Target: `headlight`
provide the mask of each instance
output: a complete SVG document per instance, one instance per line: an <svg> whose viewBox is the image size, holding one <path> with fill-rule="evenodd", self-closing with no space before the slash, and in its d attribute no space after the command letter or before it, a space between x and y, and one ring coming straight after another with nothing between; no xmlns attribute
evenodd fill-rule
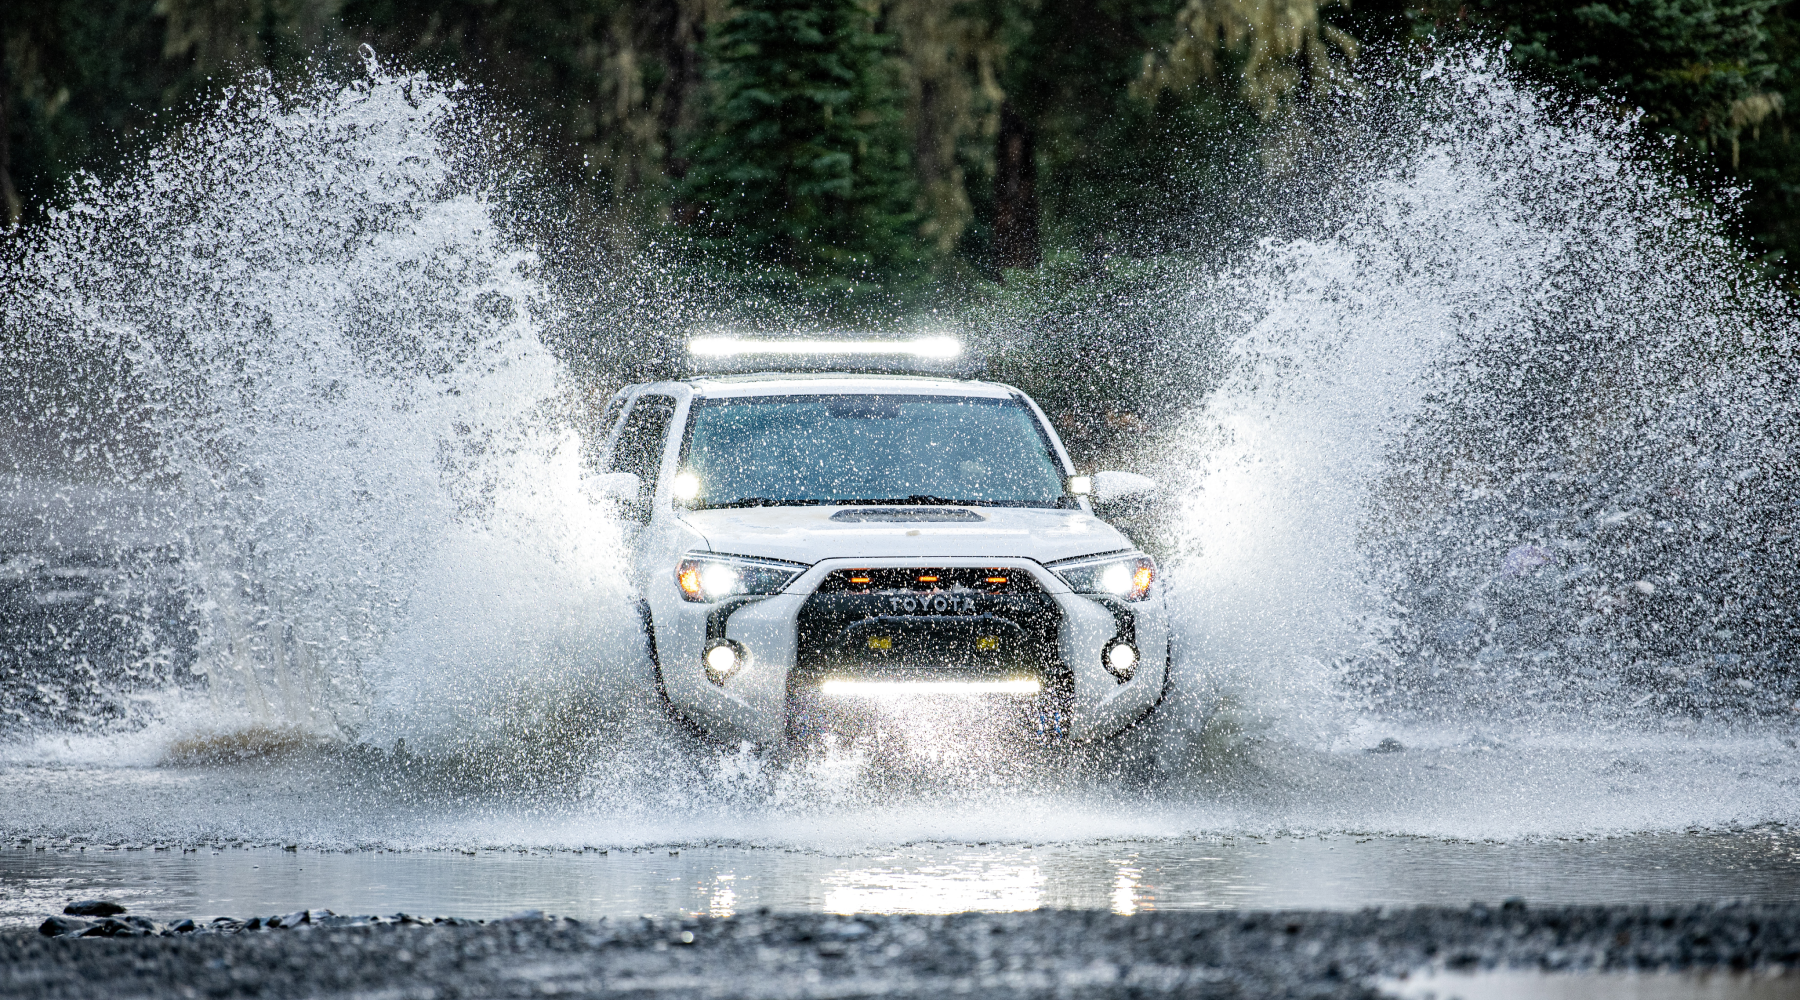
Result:
<svg viewBox="0 0 1800 1000"><path fill-rule="evenodd" d="M777 593L807 568L801 564L738 557L691 554L681 560L676 570L678 587L684 599L690 602L713 602L736 595L762 595Z"/></svg>
<svg viewBox="0 0 1800 1000"><path fill-rule="evenodd" d="M1156 576L1155 562L1150 556L1140 553L1125 554L1072 560L1054 564L1049 567L1077 593L1110 596L1133 602L1146 600Z"/></svg>

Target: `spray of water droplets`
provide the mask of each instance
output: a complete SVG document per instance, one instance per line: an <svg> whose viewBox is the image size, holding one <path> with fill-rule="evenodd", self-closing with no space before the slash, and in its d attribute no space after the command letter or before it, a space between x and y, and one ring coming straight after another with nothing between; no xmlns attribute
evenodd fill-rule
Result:
<svg viewBox="0 0 1800 1000"><path fill-rule="evenodd" d="M52 683L6 684L15 758L210 760L281 737L306 746L367 747L293 765L336 790L299 806L276 790L283 768L187 778L128 814L95 812L107 795L17 770L7 780L42 809L15 824L74 837L150 828L169 838L287 836L324 844L739 842L829 844L915 839L1159 836L1207 830L1353 830L1472 837L1726 826L1792 820L1792 616L1793 324L1787 302L1751 279L1712 205L1674 182L1630 120L1544 98L1475 53L1404 72L1329 126L1346 156L1307 226L1285 226L1221 271L1192 267L1168 287L1142 368L1191 386L1197 357L1225 360L1140 457L1173 499L1169 570L1180 644L1175 690L1148 723L1074 767L959 768L940 788L916 768L895 780L846 757L796 771L747 749L701 747L658 713L613 528L587 496L572 371L544 335L567 310L495 169L498 125L428 78L388 76L296 94L250 86L119 183L89 185L25 253L2 305L26 391L10 501L26 525L7 567L40 582L75 550L55 512L85 497L110 525L112 584L90 587L121 631L117 661L81 663L46 646L30 664ZM251 806L178 815L171 804L214 780L246 783Z"/></svg>

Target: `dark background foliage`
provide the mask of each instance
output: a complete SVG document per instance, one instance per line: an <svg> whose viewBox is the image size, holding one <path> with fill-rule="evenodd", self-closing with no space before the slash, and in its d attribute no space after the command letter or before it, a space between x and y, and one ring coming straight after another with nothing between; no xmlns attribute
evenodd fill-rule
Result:
<svg viewBox="0 0 1800 1000"><path fill-rule="evenodd" d="M1745 243L1783 275L1800 247L1800 167L1786 112L1800 77L1795 5L1768 0L1624 0L1563 6L1488 0L1357 0L1354 7L1304 0L695 0L31 0L0 13L4 41L0 213L26 231L80 170L105 174L200 111L204 99L249 70L283 76L356 72L355 47L368 42L386 62L455 75L479 86L525 125L520 159L554 182L603 241L683 243L794 290L956 288L1043 266L1120 257L1147 259L1192 242L1194 229L1166 224L1226 204L1247 176L1292 167L1280 147L1285 125L1379 54L1472 40L1510 42L1509 60L1568 94L1637 109L1678 147L1677 162L1702 186L1742 188ZM1309 25L1310 44L1279 49L1271 66L1244 59L1281 17Z"/></svg>

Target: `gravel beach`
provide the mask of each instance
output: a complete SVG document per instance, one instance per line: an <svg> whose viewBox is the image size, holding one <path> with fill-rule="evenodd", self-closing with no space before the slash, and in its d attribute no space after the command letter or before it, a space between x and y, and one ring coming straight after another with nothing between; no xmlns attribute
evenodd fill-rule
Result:
<svg viewBox="0 0 1800 1000"><path fill-rule="evenodd" d="M164 925L115 917L114 937L0 934L0 995L23 998L107 997L698 997L721 998L982 996L987 997L1375 997L1377 980L1423 969L1531 968L1551 971L1790 970L1800 963L1800 905L1737 904L1673 907L1533 907L1515 902L1498 907L1385 909L1354 912L1147 912L1130 915L1068 910L941 916L848 916L756 913L724 919L649 919L584 923L531 914L485 924L453 920L347 918L318 911L255 921ZM67 932L102 926L104 918L63 924Z"/></svg>

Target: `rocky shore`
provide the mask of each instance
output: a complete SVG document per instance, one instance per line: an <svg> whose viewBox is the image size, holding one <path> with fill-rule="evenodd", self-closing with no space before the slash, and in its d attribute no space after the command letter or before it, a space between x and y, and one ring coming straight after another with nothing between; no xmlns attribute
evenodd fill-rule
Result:
<svg viewBox="0 0 1800 1000"><path fill-rule="evenodd" d="M721 998L978 996L983 997L1374 997L1377 979L1425 969L1533 968L1547 970L1800 970L1800 905L1536 907L1511 902L1503 907L1413 908L1340 912L1146 912L1125 916L1087 910L935 916L854 916L755 913L735 917L578 922L529 913L491 922L409 916L351 917L315 911L246 920L193 920L164 925L120 914L52 917L40 932L0 934L0 995L23 998L108 997L700 997Z"/></svg>

